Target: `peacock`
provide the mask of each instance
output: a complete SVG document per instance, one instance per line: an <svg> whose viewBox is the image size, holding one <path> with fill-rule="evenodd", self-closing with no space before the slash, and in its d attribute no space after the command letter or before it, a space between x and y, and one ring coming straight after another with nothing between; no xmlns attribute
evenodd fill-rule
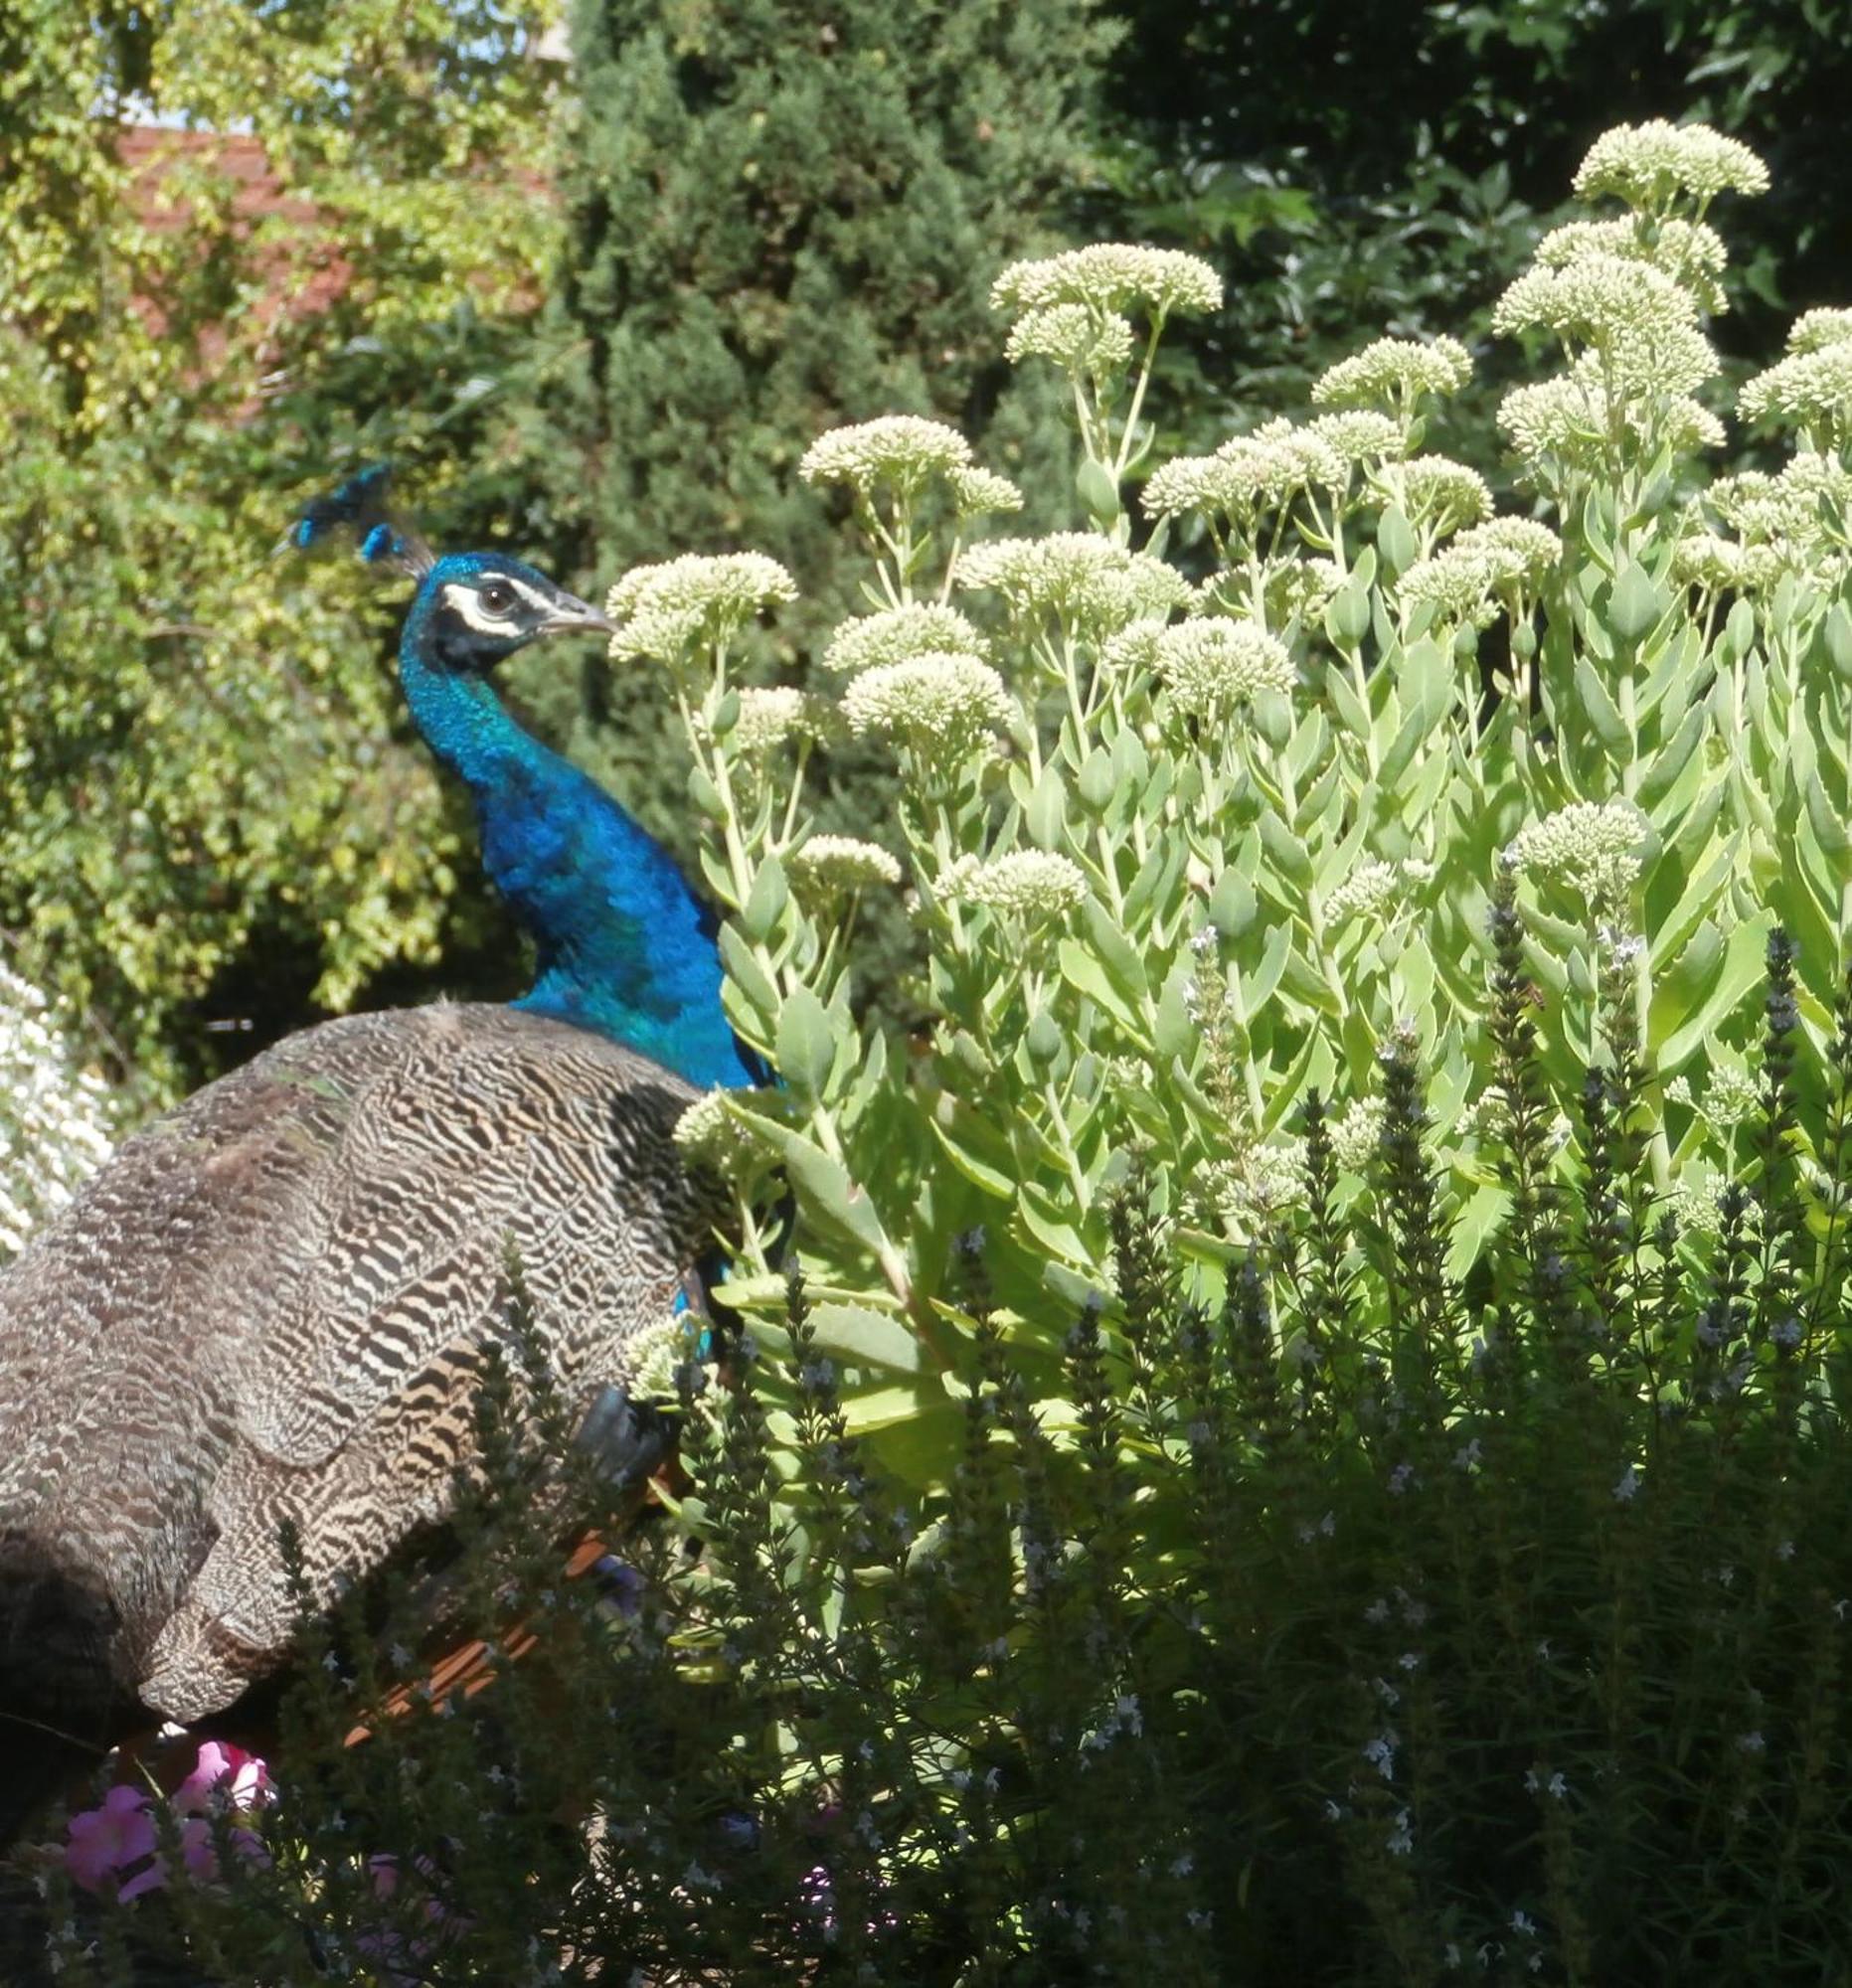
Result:
<svg viewBox="0 0 1852 1988"><path fill-rule="evenodd" d="M422 739L472 795L487 872L536 947L535 984L511 1005L443 1004L337 1019L290 1036L127 1141L59 1220L0 1278L0 1718L8 1745L0 1839L76 1742L98 1748L148 1712L187 1724L225 1707L283 1658L293 1625L280 1572L279 1528L292 1522L319 1592L373 1568L413 1529L442 1516L472 1437L472 1392L485 1345L505 1327L507 1248L516 1250L541 1332L568 1398L590 1403L623 1383L628 1340L669 1312L711 1230L703 1192L679 1167L671 1131L691 1096L760 1075L724 1020L714 922L667 852L596 783L519 727L495 691L495 668L538 638L609 629L603 616L524 563L490 551L436 556L387 514L385 472L370 470L305 509L290 536L304 548L349 527L366 557L417 580L398 651L403 688Z"/></svg>

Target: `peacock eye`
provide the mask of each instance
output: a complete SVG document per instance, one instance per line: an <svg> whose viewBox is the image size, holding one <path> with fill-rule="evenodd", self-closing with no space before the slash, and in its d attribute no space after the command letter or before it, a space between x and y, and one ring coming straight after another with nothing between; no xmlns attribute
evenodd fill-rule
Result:
<svg viewBox="0 0 1852 1988"><path fill-rule="evenodd" d="M514 603L513 589L500 582L491 582L481 589L481 598L484 605L490 612L498 614L507 612Z"/></svg>

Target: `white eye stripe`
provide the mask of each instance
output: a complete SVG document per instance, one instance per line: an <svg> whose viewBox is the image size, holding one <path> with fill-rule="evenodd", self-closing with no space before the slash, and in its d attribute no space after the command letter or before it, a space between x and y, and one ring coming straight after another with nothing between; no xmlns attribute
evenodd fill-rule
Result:
<svg viewBox="0 0 1852 1988"><path fill-rule="evenodd" d="M466 625L476 632L492 635L507 634L509 625L509 614L491 615L483 606L477 589L456 583L447 583L441 588L440 601L444 607L455 612ZM550 611L550 603L524 582L507 576L497 576L494 583L507 587L534 611L543 615Z"/></svg>

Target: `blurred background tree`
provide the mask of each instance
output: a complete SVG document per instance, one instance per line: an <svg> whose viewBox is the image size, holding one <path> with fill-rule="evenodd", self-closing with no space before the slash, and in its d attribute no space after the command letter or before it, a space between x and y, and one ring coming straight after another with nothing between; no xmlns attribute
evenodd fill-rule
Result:
<svg viewBox="0 0 1852 1988"><path fill-rule="evenodd" d="M1296 404L1321 368L1378 332L1465 332L1518 266L1589 139L1621 118L1702 115L1768 156L1777 192L1746 216L1726 351L1768 353L1793 309L1852 298L1852 209L1837 169L1837 112L1852 75L1852 0L1264 1L1208 9L1169 0L960 0L928 12L890 1L578 1L567 38L546 8L476 0L210 0L186 7L18 0L0 19L0 946L25 978L75 1004L91 1046L155 1097L336 1006L509 990L522 962L481 886L466 819L408 741L390 671L394 601L356 571L265 557L298 499L359 461L391 456L437 540L515 544L588 587L674 552L758 544L790 563L827 610L836 518L793 472L816 430L892 409L942 414L979 436L986 461L1031 480L1050 445L1038 406L1010 395L984 293L1001 262L1061 239L1144 238L1206 253L1230 279L1225 312L1174 345L1157 407L1195 444ZM686 849L689 831L653 686L541 653L513 681L543 727ZM810 621L788 622L794 676ZM843 761L850 806L867 774Z"/></svg>
<svg viewBox="0 0 1852 1988"><path fill-rule="evenodd" d="M0 934L23 975L76 1008L91 1041L152 1097L211 1072L225 1040L243 1049L375 988L386 973L434 967L447 935L458 828L421 753L409 750L382 640L391 615L367 603L361 578L267 558L303 489L369 452L389 409L394 447L442 463L469 458L475 385L538 304L559 237L545 166L560 72L533 60L534 29L487 0L365 0L336 9L218 0L172 9L24 0L0 17L0 230L9 246L0 273Z"/></svg>
<svg viewBox="0 0 1852 1988"><path fill-rule="evenodd" d="M547 506L554 563L589 589L632 566L684 553L768 548L795 574L806 598L778 619L786 667L845 610L845 515L797 477L798 458L819 431L891 411L939 415L971 435L984 462L1025 482L1065 481L1068 444L1051 380L1013 381L987 300L992 278L1013 257L1054 247L1097 170L1098 92L1116 29L1101 23L1094 0L956 0L926 10L887 0L743 0L729 7L639 0L579 0L571 21L582 120L561 164L569 235L546 330L557 343L526 417L529 484ZM614 681L593 661L582 686L549 679L544 655L517 667L515 680L549 728L685 854L690 848L685 769L657 684ZM839 810L865 822L891 813L867 757L845 748L836 758Z"/></svg>

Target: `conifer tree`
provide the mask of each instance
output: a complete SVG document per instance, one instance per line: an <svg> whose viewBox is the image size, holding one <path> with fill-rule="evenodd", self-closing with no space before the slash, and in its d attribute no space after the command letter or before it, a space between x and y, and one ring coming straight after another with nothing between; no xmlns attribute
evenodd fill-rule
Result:
<svg viewBox="0 0 1852 1988"><path fill-rule="evenodd" d="M634 0L579 0L572 25L584 122L566 184L571 241L555 325L573 340L566 404L545 405L540 456L553 464L553 514L567 541L557 549L589 585L642 561L749 546L775 553L816 602L782 618L793 649L822 622L833 568L831 504L797 478L806 443L829 426L896 411L939 415L972 434L987 465L1019 476L1065 458L1051 409L1009 382L986 293L1004 262L1055 241L1090 172L1092 117L1104 57L1118 33L1095 18L1096 0L954 0L929 10L887 0L744 0L725 8ZM578 728L542 658L521 675L547 721L648 812L652 786L665 828L686 808L647 700L623 696L621 724L595 712Z"/></svg>

